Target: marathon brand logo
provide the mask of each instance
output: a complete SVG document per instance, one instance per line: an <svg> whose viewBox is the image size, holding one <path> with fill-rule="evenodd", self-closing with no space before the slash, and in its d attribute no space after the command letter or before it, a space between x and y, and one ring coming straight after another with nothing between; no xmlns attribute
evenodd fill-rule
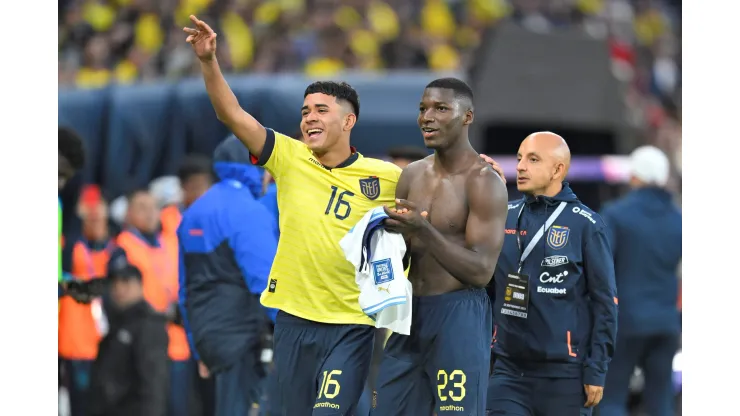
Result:
<svg viewBox="0 0 740 416"><path fill-rule="evenodd" d="M551 287L547 288L539 286L537 288L537 292L540 293L550 294L557 295L563 295L567 294L567 289L563 288L553 288Z"/></svg>
<svg viewBox="0 0 740 416"><path fill-rule="evenodd" d="M337 410L341 407L337 404L328 402L319 402L321 403L316 403L313 408L315 409L324 408L328 408Z"/></svg>
<svg viewBox="0 0 740 416"><path fill-rule="evenodd" d="M464 408L463 406L453 405L443 405L441 406L440 407L440 412L452 411L453 412L464 412Z"/></svg>
<svg viewBox="0 0 740 416"><path fill-rule="evenodd" d="M591 213L582 209L579 207L573 207L572 212L580 215L589 220L592 224L596 224L596 222L593 218Z"/></svg>
<svg viewBox="0 0 740 416"><path fill-rule="evenodd" d="M564 277L568 276L568 271L563 271L553 276L548 272L544 272L540 275L539 279L541 283L546 284L560 284L564 283Z"/></svg>
<svg viewBox="0 0 740 416"><path fill-rule="evenodd" d="M542 260L541 267L555 267L565 265L569 263L569 260L567 256L557 255L553 256L546 257Z"/></svg>

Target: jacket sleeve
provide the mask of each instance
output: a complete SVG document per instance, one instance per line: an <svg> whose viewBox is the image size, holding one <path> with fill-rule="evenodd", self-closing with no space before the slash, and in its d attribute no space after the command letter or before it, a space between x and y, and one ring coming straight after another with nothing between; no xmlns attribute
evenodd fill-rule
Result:
<svg viewBox="0 0 740 416"><path fill-rule="evenodd" d="M591 314L593 318L593 328L587 357L584 363L584 385L604 386L605 379L609 364L613 355L616 341L618 302L615 280L613 259L606 228L602 226L592 232L589 238L584 243L583 254L585 275L590 302Z"/></svg>
<svg viewBox="0 0 740 416"><path fill-rule="evenodd" d="M134 349L136 373L138 377L137 389L141 402L138 415L146 416L163 416L167 414L169 384L168 337L165 320L158 317L146 317L139 335L136 340Z"/></svg>
<svg viewBox="0 0 740 416"><path fill-rule="evenodd" d="M242 205L238 210L232 209L230 213L230 230L229 243L235 255L236 261L241 271L249 290L256 295L262 293L267 286L270 271L277 249L277 238L274 234L274 218L261 203L256 202L250 205L246 213ZM266 312L270 318L274 322L278 310L266 307ZM231 207L239 207L234 203Z"/></svg>
<svg viewBox="0 0 740 416"><path fill-rule="evenodd" d="M277 195L275 191L269 190L266 194L261 197L259 201L265 206L273 217L275 221L274 228L275 235L279 235L278 225L279 221L279 213L277 203Z"/></svg>
<svg viewBox="0 0 740 416"><path fill-rule="evenodd" d="M615 218L613 205L609 205L602 211L601 216L605 223L607 228L607 235L610 246L612 250L613 257L616 257L617 243L617 219Z"/></svg>
<svg viewBox="0 0 740 416"><path fill-rule="evenodd" d="M187 300L187 272L184 259L185 254L185 250L181 242L182 240L180 235L181 231L181 227L178 227L177 233L178 239L178 306L182 320L182 325L185 331L190 349L194 360L200 361L200 358L197 352L193 338L192 333L187 314L186 302Z"/></svg>

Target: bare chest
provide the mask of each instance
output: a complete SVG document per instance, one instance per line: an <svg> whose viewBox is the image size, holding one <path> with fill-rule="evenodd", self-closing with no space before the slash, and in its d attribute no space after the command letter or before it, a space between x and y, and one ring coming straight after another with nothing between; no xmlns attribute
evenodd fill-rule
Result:
<svg viewBox="0 0 740 416"><path fill-rule="evenodd" d="M409 200L417 205L420 211L428 211L427 218L436 229L444 234L452 235L464 233L468 215L468 210L465 180L465 175L441 176L431 173L426 173L413 181L409 195Z"/></svg>

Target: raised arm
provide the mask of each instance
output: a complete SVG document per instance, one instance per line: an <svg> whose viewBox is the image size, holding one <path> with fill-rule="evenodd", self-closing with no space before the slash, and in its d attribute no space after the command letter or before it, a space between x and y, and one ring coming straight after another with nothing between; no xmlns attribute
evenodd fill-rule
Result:
<svg viewBox="0 0 740 416"><path fill-rule="evenodd" d="M467 189L469 213L466 229L466 243L463 247L447 239L429 223L422 227L419 236L425 243L429 251L443 268L462 283L477 287L485 287L492 278L504 241L504 232L507 213L508 196L506 188L500 177L486 166L468 180Z"/></svg>
<svg viewBox="0 0 740 416"><path fill-rule="evenodd" d="M184 28L185 33L189 35L186 40L191 44L194 51L199 60L208 95L218 118L222 122L243 142L253 156L259 158L263 150L266 139L266 130L255 118L241 108L236 97L225 80L216 58L216 39L217 35L206 23L191 15L190 19L196 28Z"/></svg>

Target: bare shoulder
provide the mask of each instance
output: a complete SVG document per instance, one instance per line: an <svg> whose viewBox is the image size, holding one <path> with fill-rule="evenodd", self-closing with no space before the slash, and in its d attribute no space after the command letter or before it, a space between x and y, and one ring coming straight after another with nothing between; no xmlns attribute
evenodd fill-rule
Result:
<svg viewBox="0 0 740 416"><path fill-rule="evenodd" d="M433 166L434 160L434 155L430 155L422 159L415 161L411 163L403 169L403 175L408 176L415 177L420 175Z"/></svg>
<svg viewBox="0 0 740 416"><path fill-rule="evenodd" d="M475 164L471 168L468 172L466 183L468 192L468 198L472 203L477 202L485 203L487 205L500 206L506 206L508 203L508 192L505 184L500 176L486 163L482 159Z"/></svg>
<svg viewBox="0 0 740 416"><path fill-rule="evenodd" d="M479 159L471 167L468 172L467 178L467 182L469 186L481 187L493 190L495 188L506 190L505 184L501 178L493 169L490 165L481 159Z"/></svg>

